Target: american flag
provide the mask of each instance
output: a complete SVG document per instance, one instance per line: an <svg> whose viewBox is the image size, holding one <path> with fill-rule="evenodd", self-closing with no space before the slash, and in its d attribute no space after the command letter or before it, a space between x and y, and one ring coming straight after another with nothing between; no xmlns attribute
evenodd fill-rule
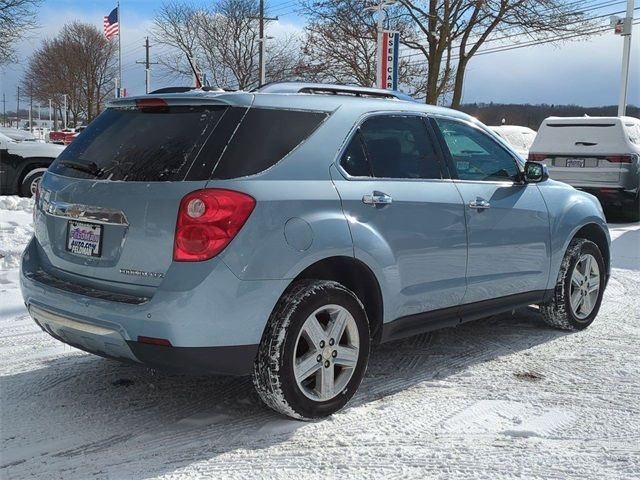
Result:
<svg viewBox="0 0 640 480"><path fill-rule="evenodd" d="M115 7L108 16L103 16L103 22L104 34L106 39L110 40L114 36L119 34L119 17L118 7Z"/></svg>

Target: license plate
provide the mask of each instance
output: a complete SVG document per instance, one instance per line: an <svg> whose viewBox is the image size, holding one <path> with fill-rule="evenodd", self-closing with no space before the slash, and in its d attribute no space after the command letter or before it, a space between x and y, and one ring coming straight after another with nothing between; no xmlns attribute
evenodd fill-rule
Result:
<svg viewBox="0 0 640 480"><path fill-rule="evenodd" d="M585 164L585 159L581 158L577 159L567 159L566 164L567 167L573 167L584 168Z"/></svg>
<svg viewBox="0 0 640 480"><path fill-rule="evenodd" d="M68 251L74 254L89 257L100 257L101 253L102 225L88 223L69 220L68 224L67 233L67 242L66 246Z"/></svg>

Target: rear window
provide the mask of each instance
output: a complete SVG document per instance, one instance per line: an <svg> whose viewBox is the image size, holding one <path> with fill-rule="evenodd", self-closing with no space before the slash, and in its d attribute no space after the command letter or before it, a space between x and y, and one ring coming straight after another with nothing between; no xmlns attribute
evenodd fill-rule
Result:
<svg viewBox="0 0 640 480"><path fill-rule="evenodd" d="M195 107L172 107L167 109L151 111L142 111L135 109L108 109L93 121L60 155L49 169L55 173L72 177L125 181L172 181L184 179L198 154L201 147L213 132L214 128L225 112L226 108L214 107L209 108Z"/></svg>
<svg viewBox="0 0 640 480"><path fill-rule="evenodd" d="M167 108L142 110L134 109L108 109L95 119L77 139L66 148L50 168L52 172L71 177L121 181L168 181L221 179L234 178L258 173L274 165L308 137L327 118L327 113L211 106L201 107L173 106Z"/></svg>

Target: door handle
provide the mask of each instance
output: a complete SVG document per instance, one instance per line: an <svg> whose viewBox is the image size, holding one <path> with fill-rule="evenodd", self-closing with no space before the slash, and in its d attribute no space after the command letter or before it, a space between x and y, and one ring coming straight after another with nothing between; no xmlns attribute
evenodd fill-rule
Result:
<svg viewBox="0 0 640 480"><path fill-rule="evenodd" d="M392 197L383 192L375 191L371 194L366 194L362 197L362 201L364 204L376 206L381 205L387 205L392 203Z"/></svg>
<svg viewBox="0 0 640 480"><path fill-rule="evenodd" d="M490 208L490 203L483 199L479 198L471 202L467 205L471 208L477 209L479 210L486 209Z"/></svg>

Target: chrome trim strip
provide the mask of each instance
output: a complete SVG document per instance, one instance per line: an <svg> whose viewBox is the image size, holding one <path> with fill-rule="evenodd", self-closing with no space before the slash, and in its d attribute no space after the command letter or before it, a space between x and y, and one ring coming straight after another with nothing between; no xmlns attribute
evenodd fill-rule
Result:
<svg viewBox="0 0 640 480"><path fill-rule="evenodd" d="M42 210L47 214L52 216L74 220L86 220L94 223L130 226L124 213L120 210L101 207L78 204L73 204L60 201L49 201L43 200L42 205Z"/></svg>
<svg viewBox="0 0 640 480"><path fill-rule="evenodd" d="M47 323L51 323L95 335L113 336L114 334L120 337L120 335L117 331L99 326L73 320L67 317L64 317L32 305L29 309L30 315L37 320Z"/></svg>

